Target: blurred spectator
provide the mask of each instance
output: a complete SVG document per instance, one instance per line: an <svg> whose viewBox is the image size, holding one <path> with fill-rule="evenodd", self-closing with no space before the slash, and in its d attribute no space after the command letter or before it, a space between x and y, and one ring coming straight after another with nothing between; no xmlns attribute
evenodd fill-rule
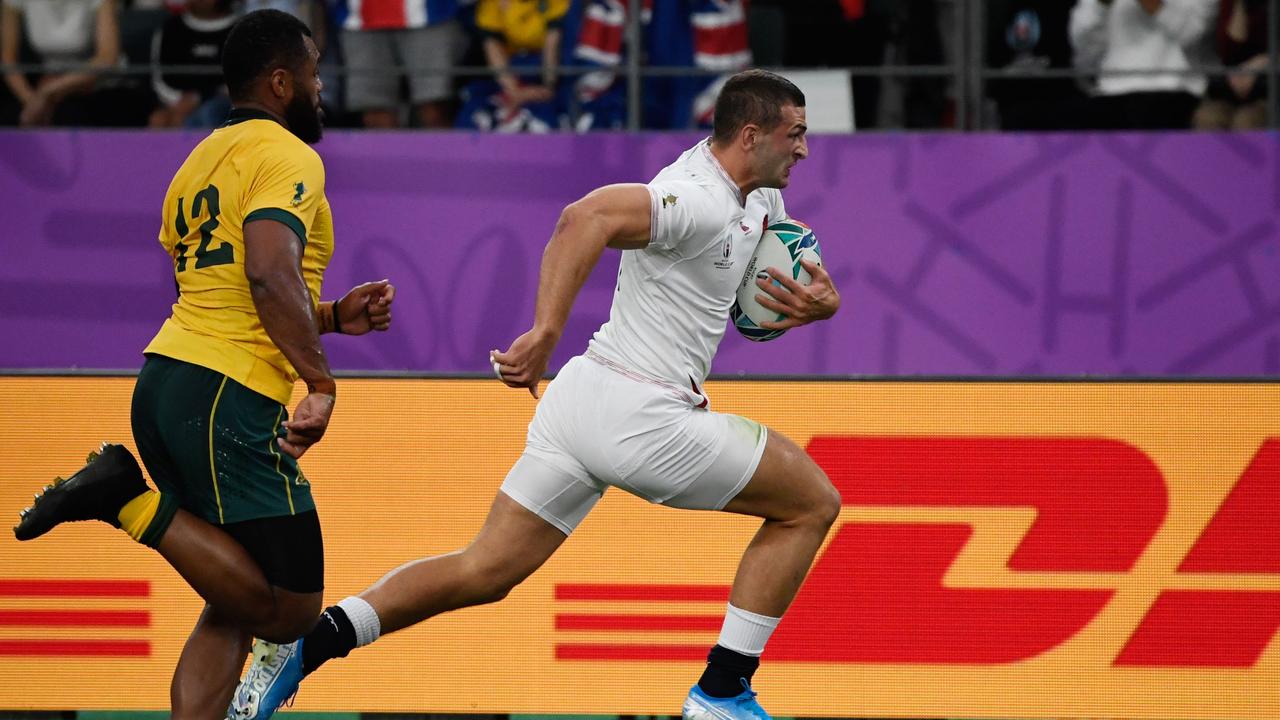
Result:
<svg viewBox="0 0 1280 720"><path fill-rule="evenodd" d="M569 9L569 0L478 0L474 23L481 34L486 62L495 73L495 78L476 81L469 84L464 92L465 102L458 119L459 126L489 130L545 132L557 126L557 112L554 101L557 83L556 75L562 40L560 24ZM511 68L542 68L539 76L520 75L511 72Z"/></svg>
<svg viewBox="0 0 1280 720"><path fill-rule="evenodd" d="M1208 64L1207 32L1217 7L1217 0L1081 0L1072 12L1070 29L1077 67L1102 71L1097 82L1097 93L1087 104L1086 127L1102 129L1167 129L1188 128L1194 111L1207 86L1207 79L1203 73L1188 71L1192 64ZM1129 74L1115 71L1150 71L1166 70L1172 72Z"/></svg>
<svg viewBox="0 0 1280 720"><path fill-rule="evenodd" d="M750 30L753 54L761 65L804 67L876 67L884 64L898 8L893 0L752 0L749 6ZM851 82L856 122L858 129L875 127L878 122L880 99L881 77L854 77Z"/></svg>
<svg viewBox="0 0 1280 720"><path fill-rule="evenodd" d="M464 39L457 21L458 0L336 0L338 20L344 29L342 35L344 61L349 71L346 104L348 110L362 113L364 127L389 128L399 126L402 69L408 73L409 100L419 126L429 128L443 128L451 125L451 102L453 95L453 80L450 72L461 52Z"/></svg>
<svg viewBox="0 0 1280 720"><path fill-rule="evenodd" d="M710 128L716 95L729 75L752 64L744 0L642 0L642 48L625 48L625 27L629 5L628 0L587 0L574 57L580 64L597 66L600 70L580 76L573 95L578 111L574 126L579 130L622 127L626 121L625 82L616 75L626 52L640 52L646 63L653 66L693 66L716 74L646 78L642 87L642 127L656 129Z"/></svg>
<svg viewBox="0 0 1280 720"><path fill-rule="evenodd" d="M1200 129L1256 129L1266 126L1267 78L1263 75L1248 73L1234 73L1210 81L1205 100L1197 110L1194 119L1194 126ZM1219 57L1225 65L1245 70L1262 70L1268 66L1267 43L1267 0L1221 0L1215 33Z"/></svg>
<svg viewBox="0 0 1280 720"><path fill-rule="evenodd" d="M990 79L986 85L987 94L996 102L1000 118L1000 128L1008 130L1041 130L1079 128L1085 97L1075 79L1037 77L1038 72L1048 69L1068 69L1072 67L1072 49L1068 31L1072 4L1061 0L989 0L987 7L987 67L1015 72L1026 77Z"/></svg>
<svg viewBox="0 0 1280 720"><path fill-rule="evenodd" d="M236 17L233 11L232 0L187 0L184 13L170 17L155 35L153 45L153 88L161 104L152 112L149 125L153 127L216 127L224 121L230 109L230 102L220 73L222 47ZM174 73L162 66L202 66L219 72L209 74Z"/></svg>
<svg viewBox="0 0 1280 720"><path fill-rule="evenodd" d="M242 14L264 9L273 9L292 14L306 24L313 34L313 40L320 51L324 54L327 35L326 9L324 0L243 0L242 7Z"/></svg>
<svg viewBox="0 0 1280 720"><path fill-rule="evenodd" d="M2 0L3 35L0 39L0 63L17 65L24 36L36 62L47 68L34 79L20 72L6 72L4 81L21 106L19 122L23 126L116 124L142 124L134 121L141 112L143 118L150 108L137 107L136 98L122 106L97 90L106 85L96 72L70 69L86 63L93 68L110 68L118 66L120 58L116 0Z"/></svg>
<svg viewBox="0 0 1280 720"><path fill-rule="evenodd" d="M904 0L892 3L892 11L889 15L888 45L885 55L885 63L896 66L917 65L941 66L953 64L957 50L954 46L954 25L963 15L957 7L959 0ZM890 78L882 82L876 125L884 127L928 128L950 127L955 125L954 96L958 89L950 77L927 76L921 77L902 76Z"/></svg>

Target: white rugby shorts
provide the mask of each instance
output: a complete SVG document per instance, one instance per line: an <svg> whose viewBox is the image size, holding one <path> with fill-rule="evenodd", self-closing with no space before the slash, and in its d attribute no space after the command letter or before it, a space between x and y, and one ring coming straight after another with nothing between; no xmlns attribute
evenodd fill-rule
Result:
<svg viewBox="0 0 1280 720"><path fill-rule="evenodd" d="M546 389L529 426L525 451L509 472L501 488L506 495L569 535L611 485L649 501L676 508L720 510L751 480L767 440L767 428L753 420L696 406L703 399L691 389L684 389L632 372L596 356L579 356L570 360Z"/></svg>

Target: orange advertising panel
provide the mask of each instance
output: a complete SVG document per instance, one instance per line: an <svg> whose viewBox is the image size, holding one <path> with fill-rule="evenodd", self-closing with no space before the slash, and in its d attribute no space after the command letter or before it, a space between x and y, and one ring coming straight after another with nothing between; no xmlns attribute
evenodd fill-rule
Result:
<svg viewBox="0 0 1280 720"><path fill-rule="evenodd" d="M769 644L755 685L775 716L1011 718L1280 718L1280 385L1256 383L719 382L708 383L714 409L752 416L803 445L842 491L845 507L794 604ZM442 616L327 665L304 684L294 709L439 713L675 714L717 633L738 556L758 525L752 519L658 508L612 489L553 560L501 603ZM356 592L404 561L457 549L474 534L508 468L519 453L535 401L492 380L344 380L329 436L303 460L325 527L328 602ZM163 709L169 674L201 604L163 560L110 527L85 522L25 544L0 536L0 709ZM0 513L16 513L53 474L74 471L100 439L128 440L129 378L0 378Z"/></svg>

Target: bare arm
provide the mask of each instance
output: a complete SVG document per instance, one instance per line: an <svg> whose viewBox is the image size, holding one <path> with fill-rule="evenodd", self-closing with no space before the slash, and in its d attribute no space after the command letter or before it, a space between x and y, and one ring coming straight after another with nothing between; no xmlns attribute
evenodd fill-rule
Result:
<svg viewBox="0 0 1280 720"><path fill-rule="evenodd" d="M310 294L301 275L301 241L285 224L272 220L256 220L244 225L245 253L245 271L254 304L265 331L307 385L308 395L297 407L293 421L285 425L289 432L281 442L282 449L297 458L323 436L333 407L336 385L319 338L318 325Z"/></svg>
<svg viewBox="0 0 1280 720"><path fill-rule="evenodd" d="M297 371L310 390L334 394L334 382L320 340L310 294L301 275L301 244L299 238L285 224L272 220L256 220L245 225L245 272L259 317L267 334Z"/></svg>
<svg viewBox="0 0 1280 720"><path fill-rule="evenodd" d="M15 8L5 4L2 9L2 17L0 17L0 63L7 65L17 65L21 38L22 13ZM28 81L23 73L10 71L5 73L4 80L18 101L25 106L34 94L34 89Z"/></svg>
<svg viewBox="0 0 1280 720"><path fill-rule="evenodd" d="M564 209L543 255L535 315L535 328L554 335L558 339L575 298L605 248L636 249L645 247L649 241L651 197L647 188L639 184L618 184L598 189Z"/></svg>
<svg viewBox="0 0 1280 720"><path fill-rule="evenodd" d="M515 340L506 352L492 351L491 357L507 386L528 388L534 397L538 397L537 387L551 354L559 340L576 296L606 247L618 249L638 249L647 246L650 237L651 199L647 187L639 184L619 184L600 188L565 208L543 254L533 328Z"/></svg>
<svg viewBox="0 0 1280 720"><path fill-rule="evenodd" d="M501 41L493 37L486 37L483 42L483 46L487 64L495 73L495 80L505 93L512 96L516 95L519 85L518 79L510 72L507 53Z"/></svg>
<svg viewBox="0 0 1280 720"><path fill-rule="evenodd" d="M562 31L559 27L553 27L547 31L544 41L542 52L542 82L547 87L552 89L555 85L558 72L559 58L561 49Z"/></svg>

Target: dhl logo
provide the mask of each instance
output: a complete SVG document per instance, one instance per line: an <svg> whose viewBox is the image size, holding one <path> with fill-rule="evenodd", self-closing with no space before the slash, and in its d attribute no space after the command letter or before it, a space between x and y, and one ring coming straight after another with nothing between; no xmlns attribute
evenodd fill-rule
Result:
<svg viewBox="0 0 1280 720"><path fill-rule="evenodd" d="M994 552L966 560L971 545L993 545L976 535L974 522L847 519L836 528L765 654L771 662L958 664L987 665L1011 663L1037 657L1079 635L1101 614L1167 522L1170 499L1162 472L1144 451L1119 440L1089 437L899 437L830 435L814 437L806 448L841 491L848 513L899 511L915 514L955 510L1022 515L1023 527ZM1280 437L1265 440L1212 516L1152 594L1154 598L1110 663L1119 667L1250 668L1256 663L1280 627ZM729 586L561 584L554 591L559 608L577 603L718 603L713 612L694 615L557 612L554 626L562 639L577 631L715 633ZM708 644L591 644L566 640L555 645L559 660L702 660ZM964 569L985 564L1009 583L983 587L984 573Z"/></svg>
<svg viewBox="0 0 1280 720"><path fill-rule="evenodd" d="M70 579L0 579L0 597L35 607L0 608L0 627L18 628L20 633L39 631L47 633L57 628L59 637L36 637L0 638L0 656L145 657L151 655L151 643L148 639L103 637L118 629L134 632L151 626L151 615L148 610L86 608L91 602L120 600L132 604L151 596L151 582L136 580ZM52 603L68 606L55 609L47 607Z"/></svg>

